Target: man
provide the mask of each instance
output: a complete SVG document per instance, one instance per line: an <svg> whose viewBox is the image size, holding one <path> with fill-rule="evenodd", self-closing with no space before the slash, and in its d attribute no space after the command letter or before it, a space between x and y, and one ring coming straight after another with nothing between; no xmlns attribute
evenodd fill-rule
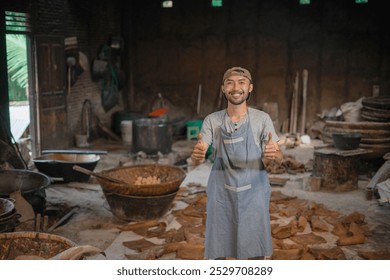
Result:
<svg viewBox="0 0 390 280"><path fill-rule="evenodd" d="M204 160L207 149L212 144L214 160L207 187L207 211L205 249L205 257L209 259L222 259L229 257L240 259L262 259L266 256L272 256L272 244L269 213L270 186L268 176L265 170L264 162L283 158L282 154L277 143L271 140L279 140L270 117L265 112L247 107L247 102L253 89L252 77L249 71L240 67L234 67L227 70L223 76L221 89L228 103L226 109L212 113L205 118L199 135L198 142L195 146L191 157L195 164L199 164Z"/></svg>

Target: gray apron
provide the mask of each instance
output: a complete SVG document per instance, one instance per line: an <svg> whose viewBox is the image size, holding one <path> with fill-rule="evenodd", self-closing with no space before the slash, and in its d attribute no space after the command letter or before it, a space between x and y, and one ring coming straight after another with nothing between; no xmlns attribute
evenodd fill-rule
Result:
<svg viewBox="0 0 390 280"><path fill-rule="evenodd" d="M228 133L222 124L220 141L216 145L217 150L208 183L207 192L207 213L205 247L205 258L214 259L224 257L233 257L239 259L243 259L260 256L272 256L272 244L269 211L270 187L268 176L263 167L261 159L262 152L256 144L250 125L250 119L248 115L248 121L242 125L234 133Z"/></svg>

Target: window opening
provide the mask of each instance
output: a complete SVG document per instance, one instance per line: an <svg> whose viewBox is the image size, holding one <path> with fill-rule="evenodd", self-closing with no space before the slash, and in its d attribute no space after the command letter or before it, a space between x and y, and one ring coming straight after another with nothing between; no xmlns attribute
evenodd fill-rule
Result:
<svg viewBox="0 0 390 280"><path fill-rule="evenodd" d="M211 6L214 7L222 7L223 5L223 0L212 0L211 2Z"/></svg>
<svg viewBox="0 0 390 280"><path fill-rule="evenodd" d="M29 14L25 13L5 11L6 35L7 74L8 84L8 93L10 117L10 127L13 138L17 141L21 138L29 137L30 114L29 97L29 90L28 51L30 46L28 35L31 31Z"/></svg>
<svg viewBox="0 0 390 280"><path fill-rule="evenodd" d="M172 8L173 6L173 1L163 1L162 3L162 7L165 8Z"/></svg>
<svg viewBox="0 0 390 280"><path fill-rule="evenodd" d="M299 0L299 4L302 5L310 5L311 4L311 0Z"/></svg>
<svg viewBox="0 0 390 280"><path fill-rule="evenodd" d="M30 33L31 31L30 18L29 14L25 13L7 11L5 12L6 32L9 33Z"/></svg>

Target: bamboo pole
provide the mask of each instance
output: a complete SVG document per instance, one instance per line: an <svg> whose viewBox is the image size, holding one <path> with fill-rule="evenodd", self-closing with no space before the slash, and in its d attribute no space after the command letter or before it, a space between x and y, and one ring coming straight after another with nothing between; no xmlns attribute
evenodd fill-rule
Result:
<svg viewBox="0 0 390 280"><path fill-rule="evenodd" d="M304 69L302 75L303 82L302 101L302 114L300 130L300 134L303 135L305 134L306 113L307 94L308 73L308 69Z"/></svg>

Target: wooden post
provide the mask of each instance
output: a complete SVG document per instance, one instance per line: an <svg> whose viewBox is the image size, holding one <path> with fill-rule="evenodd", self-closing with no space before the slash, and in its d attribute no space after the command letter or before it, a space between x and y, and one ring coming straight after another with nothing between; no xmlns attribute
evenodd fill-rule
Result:
<svg viewBox="0 0 390 280"><path fill-rule="evenodd" d="M290 127L289 129L290 133L296 133L297 131L297 117L298 111L297 113L298 107L298 94L299 76L299 72L297 72L296 75L294 86L291 103L290 122Z"/></svg>
<svg viewBox="0 0 390 280"><path fill-rule="evenodd" d="M300 134L303 135L305 134L306 113L307 94L308 73L308 69L304 69L302 75L303 82L302 101L302 116L301 121Z"/></svg>

